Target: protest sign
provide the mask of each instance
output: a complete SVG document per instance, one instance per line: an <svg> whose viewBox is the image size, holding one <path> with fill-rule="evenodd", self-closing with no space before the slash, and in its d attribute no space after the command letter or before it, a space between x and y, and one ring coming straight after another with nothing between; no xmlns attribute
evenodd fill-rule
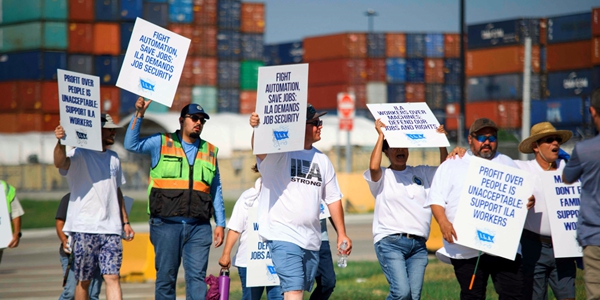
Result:
<svg viewBox="0 0 600 300"><path fill-rule="evenodd" d="M577 240L577 225L580 207L581 181L568 185L562 182L562 172L556 171L546 172L542 175L542 183L544 187L545 202L552 235L552 239L555 258L572 257L583 257L582 249Z"/></svg>
<svg viewBox="0 0 600 300"><path fill-rule="evenodd" d="M308 79L308 64L259 67L256 112L260 118L260 122L254 131L254 154L266 154L302 150L304 146L307 101Z"/></svg>
<svg viewBox="0 0 600 300"><path fill-rule="evenodd" d="M383 130L384 135L391 148L413 148L436 147L445 147L449 146L449 142L446 136L436 131L440 124L435 116L426 103L386 103L384 104L367 104L368 108L375 119L380 119L386 126Z"/></svg>
<svg viewBox="0 0 600 300"><path fill-rule="evenodd" d="M4 204L8 203L7 202L5 189L3 184L0 184L0 249L7 248L12 240L12 221L8 212L8 206Z"/></svg>
<svg viewBox="0 0 600 300"><path fill-rule="evenodd" d="M258 230L259 229L257 213L258 208L254 207L252 208L248 208L248 215L247 224L251 226L246 228L248 234L247 239L247 252L248 250L246 287L267 286L275 286L279 285L279 277L278 277L272 262L270 251L266 242L262 242L259 237Z"/></svg>
<svg viewBox="0 0 600 300"><path fill-rule="evenodd" d="M453 225L458 237L455 243L508 259L514 260L519 245L521 234L527 214L527 208L528 198L532 195L533 187L532 183L529 179L529 173L519 169L502 165L482 158L472 157L468 169L464 187Z"/></svg>
<svg viewBox="0 0 600 300"><path fill-rule="evenodd" d="M132 33L120 72L117 81L116 86L138 95L170 107L173 101L176 92L190 44L190 39L184 37L137 17Z"/></svg>
<svg viewBox="0 0 600 300"><path fill-rule="evenodd" d="M57 69L60 116L60 123L65 132L65 138L61 140L61 144L98 151L103 151L101 136L100 85L100 77L80 73Z"/></svg>
<svg viewBox="0 0 600 300"><path fill-rule="evenodd" d="M320 220L328 218L331 216L330 213L329 208L328 210L328 206L322 199L320 206L320 213L319 218Z"/></svg>

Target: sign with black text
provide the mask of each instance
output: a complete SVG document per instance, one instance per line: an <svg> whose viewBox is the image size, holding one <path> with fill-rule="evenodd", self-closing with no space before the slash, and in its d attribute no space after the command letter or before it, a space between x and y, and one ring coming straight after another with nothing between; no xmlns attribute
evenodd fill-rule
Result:
<svg viewBox="0 0 600 300"><path fill-rule="evenodd" d="M276 286L280 284L279 279L272 262L270 250L268 247L266 242L261 241L258 232L258 224L257 207L248 208L248 215L247 224L252 227L246 229L248 234L247 241L248 252L246 287L267 286Z"/></svg>

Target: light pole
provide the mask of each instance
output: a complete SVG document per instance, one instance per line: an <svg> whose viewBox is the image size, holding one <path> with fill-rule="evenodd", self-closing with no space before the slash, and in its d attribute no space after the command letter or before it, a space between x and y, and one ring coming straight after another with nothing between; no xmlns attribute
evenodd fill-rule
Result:
<svg viewBox="0 0 600 300"><path fill-rule="evenodd" d="M370 8L365 12L365 16L369 17L368 18L368 30L370 33L373 32L373 18L376 16L378 16L378 13L372 9Z"/></svg>

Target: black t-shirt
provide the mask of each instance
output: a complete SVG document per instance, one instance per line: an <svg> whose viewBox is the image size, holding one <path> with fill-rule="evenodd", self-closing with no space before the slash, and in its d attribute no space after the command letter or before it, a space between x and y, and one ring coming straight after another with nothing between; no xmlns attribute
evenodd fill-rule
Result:
<svg viewBox="0 0 600 300"><path fill-rule="evenodd" d="M67 193L61 200L59 206L57 210L55 219L58 219L64 221L66 220L68 205L69 205L70 193Z"/></svg>

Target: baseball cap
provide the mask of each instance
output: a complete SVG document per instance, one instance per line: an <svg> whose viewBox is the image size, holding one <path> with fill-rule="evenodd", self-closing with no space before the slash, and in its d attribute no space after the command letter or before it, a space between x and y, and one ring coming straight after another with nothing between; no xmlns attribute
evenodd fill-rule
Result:
<svg viewBox="0 0 600 300"><path fill-rule="evenodd" d="M317 112L313 106L309 103L308 102L307 109L306 120L309 121L318 118L323 115L327 114L328 113L324 111L320 112Z"/></svg>
<svg viewBox="0 0 600 300"><path fill-rule="evenodd" d="M209 115L205 112L201 105L197 104L187 104L181 111L180 117L184 118L187 114L192 115L198 114L203 115L206 120L210 119Z"/></svg>
<svg viewBox="0 0 600 300"><path fill-rule="evenodd" d="M472 134L484 128L488 127L498 131L498 128L496 124L491 119L485 118L478 118L471 126L468 134Z"/></svg>
<svg viewBox="0 0 600 300"><path fill-rule="evenodd" d="M102 128L112 129L115 128L122 128L122 127L115 124L112 118L109 114L101 114L101 122Z"/></svg>

